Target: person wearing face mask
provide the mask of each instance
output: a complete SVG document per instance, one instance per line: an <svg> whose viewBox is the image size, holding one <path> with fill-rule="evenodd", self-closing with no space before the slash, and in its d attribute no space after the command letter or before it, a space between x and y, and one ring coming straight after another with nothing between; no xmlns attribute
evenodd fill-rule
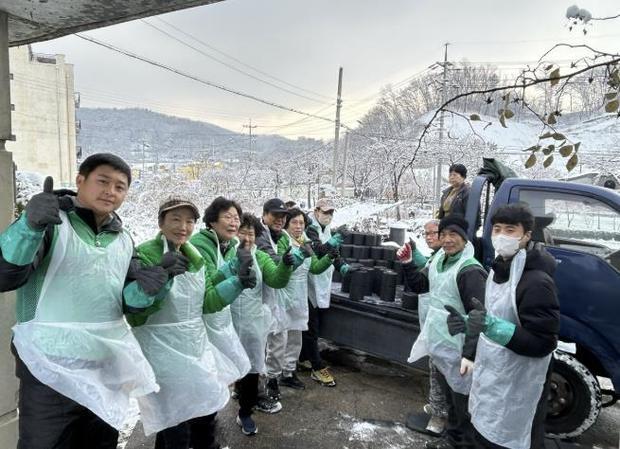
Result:
<svg viewBox="0 0 620 449"><path fill-rule="evenodd" d="M332 387L337 384L328 368L321 359L318 343L319 328L322 314L330 305L332 276L335 268L344 276L350 271L350 266L341 258L338 250L344 237L342 228L332 234L331 224L335 210L333 202L327 198L321 198L316 203L314 211L309 215L310 221L305 233L313 243L313 248L317 255L331 254L335 262L321 274L308 274L308 308L309 312L308 329L302 332L302 348L300 356L300 367L311 370L311 378L323 386Z"/></svg>
<svg viewBox="0 0 620 449"><path fill-rule="evenodd" d="M453 214L441 219L438 230L442 247L432 260L428 267L427 276L419 276L417 288L419 293L429 293L419 302L420 310L421 331L413 345L408 361L412 363L425 356L429 356L438 370L438 380L446 397L448 412L444 437L425 443L427 449L473 448L473 433L467 409L477 342L477 336L450 335L447 325L448 312L443 307L451 306L465 314L474 309L474 298L484 298L485 285L487 273L474 256L474 249L467 236L468 222L461 216Z"/></svg>
<svg viewBox="0 0 620 449"><path fill-rule="evenodd" d="M463 333L473 336L481 334L478 345L469 408L476 433L477 448L544 449L544 423L552 366L552 353L557 345L560 322L560 311L553 277L557 261L538 243L530 242L535 218L526 203L514 203L500 207L492 217L492 241L497 256L492 265L486 288L485 305L479 304L465 316L452 309L447 323L452 334Z"/></svg>
<svg viewBox="0 0 620 449"><path fill-rule="evenodd" d="M470 186L466 183L467 173L466 167L462 164L452 164L449 168L449 180L450 186L442 192L439 208L436 217L440 219L450 214L458 214L465 215L470 190Z"/></svg>
<svg viewBox="0 0 620 449"><path fill-rule="evenodd" d="M319 274L328 269L333 263L333 258L328 254L320 258L313 253L305 231L308 221L306 215L299 209L294 208L288 211L285 228L277 244L277 252L282 258L291 253L295 259L294 270L286 287L278 291L278 306L274 312L275 324L267 350L266 361L268 375L270 379L279 377L278 384L287 387L300 390L305 389L305 384L296 376L296 366L302 347L302 331L307 330L308 322L308 273Z"/></svg>
<svg viewBox="0 0 620 449"><path fill-rule="evenodd" d="M418 294L418 303L422 302L421 307L427 307L423 304L429 297L427 293L422 293L425 278L428 279L428 268L430 263L441 248L441 243L438 230L439 220L433 219L424 225L424 239L431 252L430 257L425 257L418 249L413 241L407 243L397 251L397 257L401 261L406 283L413 292ZM423 412L413 414L408 417L407 424L410 428L436 436L442 435L448 413L445 393L441 387L438 369L429 357L429 390L428 403L424 405Z"/></svg>

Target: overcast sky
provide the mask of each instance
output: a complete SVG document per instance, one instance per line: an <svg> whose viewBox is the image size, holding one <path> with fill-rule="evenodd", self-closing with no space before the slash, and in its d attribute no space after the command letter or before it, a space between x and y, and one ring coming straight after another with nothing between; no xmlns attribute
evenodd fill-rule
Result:
<svg viewBox="0 0 620 449"><path fill-rule="evenodd" d="M313 0L228 0L215 4L160 16L167 24L153 17L145 20L198 49L200 53L169 37L140 20L85 33L96 38L174 67L215 83L293 108L334 118L338 67L344 67L343 96L343 122L352 125L371 106L382 86L401 83L443 57L443 42L450 42L449 59L455 61L489 62L507 70L535 60L556 42L587 43L603 50L620 52L619 21L594 22L585 38L580 29L569 32L564 14L574 0L525 0L515 1L479 0ZM284 127L303 118L295 113L283 111L200 84L100 47L73 36L33 45L36 52L65 54L68 62L75 65L76 89L82 93L82 106L119 107L140 106L166 113L211 122L240 133L251 118L257 133L277 133L292 137L300 135L327 137L333 134L333 125L313 118ZM591 11L595 17L620 14L619 0L589 0L578 5ZM268 85L210 59L203 52L254 76L299 95ZM557 53L558 60L566 61L570 55ZM256 72L248 65L265 73Z"/></svg>

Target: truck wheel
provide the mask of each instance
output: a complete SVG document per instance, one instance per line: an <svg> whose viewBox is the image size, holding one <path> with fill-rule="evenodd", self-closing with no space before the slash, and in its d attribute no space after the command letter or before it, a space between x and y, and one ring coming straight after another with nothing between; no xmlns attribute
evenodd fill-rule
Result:
<svg viewBox="0 0 620 449"><path fill-rule="evenodd" d="M561 351L555 351L554 356L554 362L548 401L548 407L545 425L547 435L556 438L567 438L576 437L582 434L594 424L600 412L602 401L600 387L598 381L585 366L574 357Z"/></svg>

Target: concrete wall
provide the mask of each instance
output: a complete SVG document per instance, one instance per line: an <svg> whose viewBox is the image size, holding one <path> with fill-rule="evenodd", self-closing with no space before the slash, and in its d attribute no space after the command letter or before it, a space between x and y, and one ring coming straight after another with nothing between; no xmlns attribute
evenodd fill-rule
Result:
<svg viewBox="0 0 620 449"><path fill-rule="evenodd" d="M11 101L14 106L12 114L12 127L16 140L5 145L12 154L19 171L34 171L54 177L55 186L70 185L75 181L76 167L76 137L73 66L65 63L63 55L48 55L32 54L28 46L10 48L10 69L12 74L11 89Z"/></svg>
<svg viewBox="0 0 620 449"><path fill-rule="evenodd" d="M0 449L14 449L17 444L17 415L16 411L18 382L14 375L14 359L9 350L11 335L11 328L15 322L15 295L12 291L8 293L0 293ZM12 220L13 204L13 166L11 153L4 151L0 140L0 186L3 186L0 190L0 230L4 230Z"/></svg>

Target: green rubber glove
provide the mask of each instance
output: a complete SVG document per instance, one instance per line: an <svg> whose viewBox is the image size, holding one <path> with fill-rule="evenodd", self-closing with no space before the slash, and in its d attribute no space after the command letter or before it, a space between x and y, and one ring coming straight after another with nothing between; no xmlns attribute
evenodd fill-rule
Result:
<svg viewBox="0 0 620 449"><path fill-rule="evenodd" d="M333 235L326 243L334 248L339 248L342 243L344 242L344 238L340 233L336 233L338 234Z"/></svg>
<svg viewBox="0 0 620 449"><path fill-rule="evenodd" d="M344 276L350 271L350 267L348 264L344 263L345 264L342 264L339 270L340 274L343 276Z"/></svg>
<svg viewBox="0 0 620 449"><path fill-rule="evenodd" d="M506 346L512 338L516 329L516 325L509 321L487 314L485 321L486 328L483 333L491 340L503 346Z"/></svg>

